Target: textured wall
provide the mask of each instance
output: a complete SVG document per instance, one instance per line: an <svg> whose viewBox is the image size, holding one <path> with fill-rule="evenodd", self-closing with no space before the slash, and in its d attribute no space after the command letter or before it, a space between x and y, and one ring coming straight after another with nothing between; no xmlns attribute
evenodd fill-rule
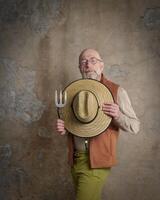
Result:
<svg viewBox="0 0 160 200"><path fill-rule="evenodd" d="M159 77L160 71L160 0L75 0L34 0L0 0L0 200L65 200L74 200L74 195L72 182L67 161L66 137L58 136L52 126L57 116L54 106L54 90L63 87L80 76L77 66L78 56L81 50L87 47L93 47L100 51L106 65L105 73L108 77L121 85L127 90L137 114L141 122L141 129L139 134L135 136L121 131L119 140L118 151L119 165L114 167L103 191L103 199L116 200L142 200L159 199L160 172L160 138L159 134L160 108L160 81Z"/></svg>

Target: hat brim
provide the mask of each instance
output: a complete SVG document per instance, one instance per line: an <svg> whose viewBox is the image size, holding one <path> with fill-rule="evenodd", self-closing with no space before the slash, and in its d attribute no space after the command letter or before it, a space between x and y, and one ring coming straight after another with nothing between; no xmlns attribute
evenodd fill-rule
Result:
<svg viewBox="0 0 160 200"><path fill-rule="evenodd" d="M67 101L66 105L62 108L58 109L58 113L61 119L63 119L65 123L65 128L66 128L68 132L72 133L74 135L81 137L92 137L98 135L106 130L111 122L112 119L113 118L103 113L102 108L102 104L105 103L113 103L114 99L110 90L103 84L96 80L90 79L81 79L73 82L66 87L63 92L67 92ZM75 116L72 107L72 103L73 99L77 93L81 91L82 90L88 90L95 94L96 98L97 96L98 103L100 106L98 110L98 112L94 120L89 123L83 123L78 120Z"/></svg>

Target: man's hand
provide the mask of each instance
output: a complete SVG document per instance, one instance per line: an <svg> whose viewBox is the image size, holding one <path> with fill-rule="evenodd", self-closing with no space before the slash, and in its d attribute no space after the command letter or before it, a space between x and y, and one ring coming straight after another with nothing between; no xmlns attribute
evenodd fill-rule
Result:
<svg viewBox="0 0 160 200"><path fill-rule="evenodd" d="M56 122L56 130L60 135L64 135L66 132L66 130L64 126L64 121L60 119L57 119Z"/></svg>
<svg viewBox="0 0 160 200"><path fill-rule="evenodd" d="M119 106L117 104L113 103L104 103L102 106L102 110L104 113L105 114L110 116L114 118L114 119L118 119L120 115Z"/></svg>

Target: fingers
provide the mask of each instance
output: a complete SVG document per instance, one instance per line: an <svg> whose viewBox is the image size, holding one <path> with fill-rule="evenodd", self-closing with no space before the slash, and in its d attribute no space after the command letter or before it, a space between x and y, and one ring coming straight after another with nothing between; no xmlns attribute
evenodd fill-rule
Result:
<svg viewBox="0 0 160 200"><path fill-rule="evenodd" d="M64 121L59 119L57 119L56 123L56 127L60 127L60 128L64 127Z"/></svg>
<svg viewBox="0 0 160 200"><path fill-rule="evenodd" d="M119 106L117 104L113 103L104 103L102 106L102 111L105 112L103 113L112 117L118 117L119 115Z"/></svg>
<svg viewBox="0 0 160 200"><path fill-rule="evenodd" d="M60 119L57 119L56 124L56 130L60 135L64 135L66 132L65 126L64 125L64 121Z"/></svg>
<svg viewBox="0 0 160 200"><path fill-rule="evenodd" d="M63 123L65 122L61 119L57 119L57 122L62 123Z"/></svg>
<svg viewBox="0 0 160 200"><path fill-rule="evenodd" d="M102 107L111 107L118 108L120 106L118 104L114 103L103 103Z"/></svg>

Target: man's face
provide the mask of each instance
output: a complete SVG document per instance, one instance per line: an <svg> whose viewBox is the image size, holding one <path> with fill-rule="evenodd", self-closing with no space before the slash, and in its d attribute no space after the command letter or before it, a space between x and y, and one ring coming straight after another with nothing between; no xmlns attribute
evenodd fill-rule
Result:
<svg viewBox="0 0 160 200"><path fill-rule="evenodd" d="M85 51L84 52L80 57L79 62L80 73L81 72L83 78L89 78L93 79L100 80L102 71L103 71L104 65L103 61L101 60L100 56L97 51L90 49L89 49Z"/></svg>

